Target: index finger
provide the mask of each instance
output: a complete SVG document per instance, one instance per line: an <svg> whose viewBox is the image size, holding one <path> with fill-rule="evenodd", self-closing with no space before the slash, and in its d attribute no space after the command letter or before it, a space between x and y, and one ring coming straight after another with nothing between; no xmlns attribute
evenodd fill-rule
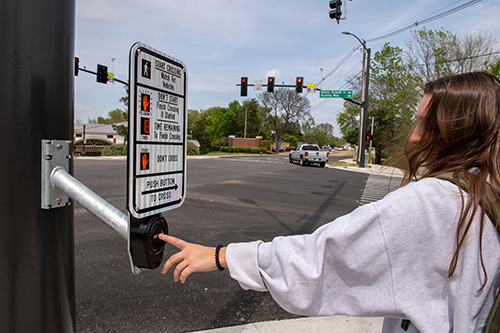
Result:
<svg viewBox="0 0 500 333"><path fill-rule="evenodd" d="M161 233L159 235L158 233L158 238L172 245L173 245L181 250L188 244L184 241L178 238Z"/></svg>

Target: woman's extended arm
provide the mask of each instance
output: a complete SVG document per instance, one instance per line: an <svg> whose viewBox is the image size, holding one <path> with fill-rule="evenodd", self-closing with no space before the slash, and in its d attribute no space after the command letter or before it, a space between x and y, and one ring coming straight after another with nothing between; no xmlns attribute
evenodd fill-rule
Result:
<svg viewBox="0 0 500 333"><path fill-rule="evenodd" d="M171 256L165 263L161 273L164 274L169 270L171 266L177 263L178 264L174 272L174 281L176 282L180 280L182 284L190 274L196 272L205 272L217 270L215 256L216 248L212 247L207 247L195 244L189 243L177 238L163 234L159 234L158 236L161 240L173 245L180 249L181 251ZM219 262L222 267L227 267L225 255L226 253L226 247L221 247L219 254Z"/></svg>

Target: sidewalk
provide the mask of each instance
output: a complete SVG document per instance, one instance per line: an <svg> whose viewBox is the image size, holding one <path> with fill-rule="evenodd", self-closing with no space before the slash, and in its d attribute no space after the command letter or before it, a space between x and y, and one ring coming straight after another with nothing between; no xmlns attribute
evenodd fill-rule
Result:
<svg viewBox="0 0 500 333"><path fill-rule="evenodd" d="M302 333L306 332L317 333L381 333L383 318L367 318L344 316L332 316L330 317L309 317L286 320L255 323L202 331L204 333L238 333L242 332L247 333Z"/></svg>
<svg viewBox="0 0 500 333"><path fill-rule="evenodd" d="M352 161L352 159L345 159L341 161L346 162L346 166L337 166L327 165L328 168L332 168L342 170L350 171L367 173L371 174L392 177L403 177L403 172L399 169L392 167L375 164L367 164L366 168L361 168Z"/></svg>

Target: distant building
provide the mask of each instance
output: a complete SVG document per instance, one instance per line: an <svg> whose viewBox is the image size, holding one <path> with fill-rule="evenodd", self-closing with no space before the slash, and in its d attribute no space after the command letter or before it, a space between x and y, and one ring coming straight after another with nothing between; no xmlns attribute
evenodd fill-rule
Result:
<svg viewBox="0 0 500 333"><path fill-rule="evenodd" d="M80 155L83 150L83 141L85 138L85 151L87 156L100 156L103 149L107 146L114 144L124 143L124 137L118 134L113 128L111 124L88 124L74 123L74 147L75 155ZM120 122L113 125L121 125L128 126L128 122ZM85 133L83 132L85 127Z"/></svg>
<svg viewBox="0 0 500 333"><path fill-rule="evenodd" d="M113 128L111 124L88 124L74 123L74 147L75 155L80 156L83 150L84 125L85 127L85 151L87 156L101 156L102 150L108 145L124 143L124 137L118 134ZM197 140L188 140L189 142L193 142L197 147L199 152L200 144ZM117 126L123 125L128 127L128 122L122 122L113 124Z"/></svg>

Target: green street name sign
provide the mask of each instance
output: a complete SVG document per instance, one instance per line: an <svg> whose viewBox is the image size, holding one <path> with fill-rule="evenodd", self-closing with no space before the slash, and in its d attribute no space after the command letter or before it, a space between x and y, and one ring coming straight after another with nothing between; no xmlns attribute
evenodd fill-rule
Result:
<svg viewBox="0 0 500 333"><path fill-rule="evenodd" d="M353 91L351 90L322 90L321 89L319 98L352 98L353 96Z"/></svg>

